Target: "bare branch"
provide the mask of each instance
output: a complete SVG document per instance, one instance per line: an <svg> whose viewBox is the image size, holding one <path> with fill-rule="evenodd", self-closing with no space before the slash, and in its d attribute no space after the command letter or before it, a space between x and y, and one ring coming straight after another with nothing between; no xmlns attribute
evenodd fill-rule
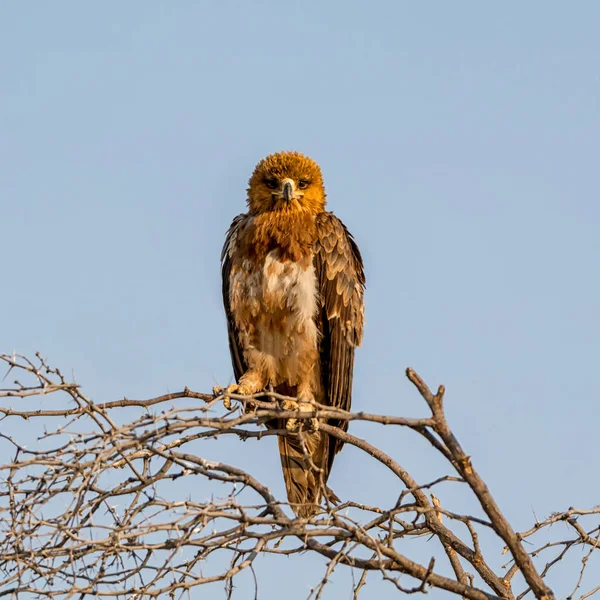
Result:
<svg viewBox="0 0 600 600"><path fill-rule="evenodd" d="M529 593L548 600L554 596L544 580L576 546L587 549L574 578L571 597L581 589L591 589L579 599L593 596L600 588L589 582L600 536L598 524L585 521L597 517L600 509L571 509L554 515L519 534L514 532L448 425L443 408L443 386L435 395L411 368L406 373L431 410L431 417L415 418L350 412L314 403L312 412L283 410L281 406L289 398L269 392L246 397L231 395L239 404L225 412L219 395L194 392L186 387L182 391L140 400L126 399L94 404L78 383L70 382L38 354L34 360L18 355L0 355L15 383L0 389L0 420L4 421L0 439L6 457L0 471L0 596L30 594L42 598L131 598L182 597L198 586L224 581L227 598L233 594L235 579L245 571L252 577L257 598L261 577L257 556L271 556L270 561L309 552L323 557L325 564L310 593L310 600L320 600L335 571L360 569L360 578L352 586L355 600L373 571L402 594L421 594L433 588L473 600L522 598ZM400 487L396 502L390 506L360 503L348 498L337 506L329 503L310 519L299 518L261 481L243 468L205 458L203 440L233 435L243 440L295 435L284 429L265 429L265 424L283 418L318 419L322 432L334 436L387 467L388 476ZM449 469L432 480L422 480L372 443L330 424L330 420L398 427L398 433L422 436L445 461ZM444 505L444 489L458 484L478 499L481 510L471 516ZM569 532L568 540L535 540L555 523L563 523ZM430 535L431 555L423 564L411 557L419 538ZM514 560L503 568L500 558L505 544ZM542 572L536 570L531 557L547 556ZM10 426L26 418L27 428ZM522 545L525 539L533 542L528 553ZM496 547L498 551L485 554L483 548Z"/></svg>

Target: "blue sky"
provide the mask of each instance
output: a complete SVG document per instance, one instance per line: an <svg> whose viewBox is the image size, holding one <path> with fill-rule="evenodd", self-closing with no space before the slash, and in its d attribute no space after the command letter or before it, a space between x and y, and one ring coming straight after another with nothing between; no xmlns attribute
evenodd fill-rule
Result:
<svg viewBox="0 0 600 600"><path fill-rule="evenodd" d="M75 377L95 400L152 396L185 386L205 391L232 378L220 294L219 254L229 221L244 208L246 182L257 160L274 151L293 148L311 155L323 169L330 207L352 230L363 252L368 280L366 341L357 356L354 407L380 413L424 416L426 408L402 374L411 365L432 385L446 384L448 413L455 431L517 529L552 511L598 504L597 455L598 398L596 376L600 354L600 326L598 161L600 140L600 6L594 2L412 3L401 1L144 1L85 3L70 1L50 3L4 3L0 9L0 186L3 261L0 273L0 351L40 352ZM382 503L397 495L397 484L349 448L337 459L331 482L338 495ZM357 435L375 435L384 448L425 480L443 467L410 432L354 426ZM225 443L210 448L224 461L247 463L279 494L283 489L275 445ZM304 568L288 600L304 597L320 575L305 571L317 563L308 558L262 571L265 598L302 564ZM351 580L340 573L326 598L349 598ZM364 598L392 597L392 591L373 581ZM567 581L554 579L556 590L566 596L578 564ZM215 586L210 597L224 596Z"/></svg>

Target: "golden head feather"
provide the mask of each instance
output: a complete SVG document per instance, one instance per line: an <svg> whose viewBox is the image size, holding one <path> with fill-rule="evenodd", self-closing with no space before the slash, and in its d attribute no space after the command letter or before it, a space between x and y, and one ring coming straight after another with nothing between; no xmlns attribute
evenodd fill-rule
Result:
<svg viewBox="0 0 600 600"><path fill-rule="evenodd" d="M251 214L259 214L272 211L289 213L294 212L317 214L324 211L326 202L326 196L320 166L310 158L298 152L286 151L269 155L258 163L249 181L248 194L248 204Z"/></svg>

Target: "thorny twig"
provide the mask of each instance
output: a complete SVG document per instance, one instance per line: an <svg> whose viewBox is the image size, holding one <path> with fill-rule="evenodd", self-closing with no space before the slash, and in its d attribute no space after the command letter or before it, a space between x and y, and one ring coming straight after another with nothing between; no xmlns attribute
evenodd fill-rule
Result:
<svg viewBox="0 0 600 600"><path fill-rule="evenodd" d="M434 395L411 368L406 373L430 407L432 416L419 419L350 412L315 404L312 412L283 411L279 406L284 397L269 392L251 397L234 396L247 410L219 413L222 397L188 390L144 400L124 399L96 404L39 355L33 361L18 355L0 355L9 374L23 379L0 390L6 404L0 407L0 441L10 459L0 467L0 595L34 594L45 598L98 597L135 598L184 597L196 586L225 581L227 598L234 592L233 579L244 571L251 572L256 583L254 560L261 555L316 553L327 559L326 572L310 593L318 600L336 569L359 569L361 574L351 593L357 599L371 570L403 593L422 593L433 587L473 600L531 596L548 600L554 596L545 582L546 574L576 546L588 548L574 583L576 593L592 569L585 569L596 554L600 530L597 525L585 526L581 520L599 515L600 509L570 510L536 523L530 530L517 534L511 528L448 425L443 408L443 387ZM298 518L261 482L241 468L204 458L202 440L234 435L244 440L291 434L286 430L263 429L264 423L274 418L304 418L319 417L322 431L343 440L387 467L390 475L403 486L393 506L370 506L349 500L337 506L329 505L310 520ZM456 471L421 483L397 461L372 444L325 422L330 418L399 427L422 436ZM482 507L480 514L466 515L442 506L443 486L455 484L466 485ZM522 540L535 537L557 522L566 523L573 535L566 541L545 542L526 551ZM480 536L493 536L494 531L514 559L505 571L480 545ZM439 556L433 543L430 558L424 565L410 557L412 542L427 534L443 552ZM37 443L18 435L19 428L10 426L15 419L43 425ZM537 571L531 558L551 553L543 570ZM186 478L194 478L194 486L179 487ZM580 597L589 597L600 589L595 587ZM131 410L138 408L137 416L131 421ZM223 496L223 483L231 492ZM130 419L121 418L125 408Z"/></svg>

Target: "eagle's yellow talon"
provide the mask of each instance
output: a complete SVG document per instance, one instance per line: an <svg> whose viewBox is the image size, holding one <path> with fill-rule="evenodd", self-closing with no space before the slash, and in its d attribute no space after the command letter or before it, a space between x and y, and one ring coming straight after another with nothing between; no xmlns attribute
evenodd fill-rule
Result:
<svg viewBox="0 0 600 600"><path fill-rule="evenodd" d="M317 418L313 417L308 420L303 419L291 418L287 419L286 428L289 431L296 431L302 422L306 420L308 425L307 429L311 432L316 432L319 428L319 423ZM281 407L285 410L312 412L314 408L311 403L301 401L297 402L292 400L285 400Z"/></svg>
<svg viewBox="0 0 600 600"><path fill-rule="evenodd" d="M226 410L231 410L231 399L227 395L229 388L225 388L218 386L214 386L212 391L215 398L223 395L223 404Z"/></svg>
<svg viewBox="0 0 600 600"><path fill-rule="evenodd" d="M283 410L288 411L295 411L299 409L298 401L290 400L284 400L281 406ZM289 431L295 431L298 427L298 420L295 418L289 418L286 423L286 429Z"/></svg>
<svg viewBox="0 0 600 600"><path fill-rule="evenodd" d="M232 406L231 401L230 394L249 395L249 391L247 389L244 385L236 384L232 384L223 390L221 388L221 392L223 395L223 404L226 410L231 410Z"/></svg>
<svg viewBox="0 0 600 600"><path fill-rule="evenodd" d="M319 427L319 423L317 417L313 417L305 421L306 425L307 425L306 429L312 433L318 431ZM316 409L312 404L308 402L304 402L300 401L299 404L299 410L307 412L312 412Z"/></svg>

